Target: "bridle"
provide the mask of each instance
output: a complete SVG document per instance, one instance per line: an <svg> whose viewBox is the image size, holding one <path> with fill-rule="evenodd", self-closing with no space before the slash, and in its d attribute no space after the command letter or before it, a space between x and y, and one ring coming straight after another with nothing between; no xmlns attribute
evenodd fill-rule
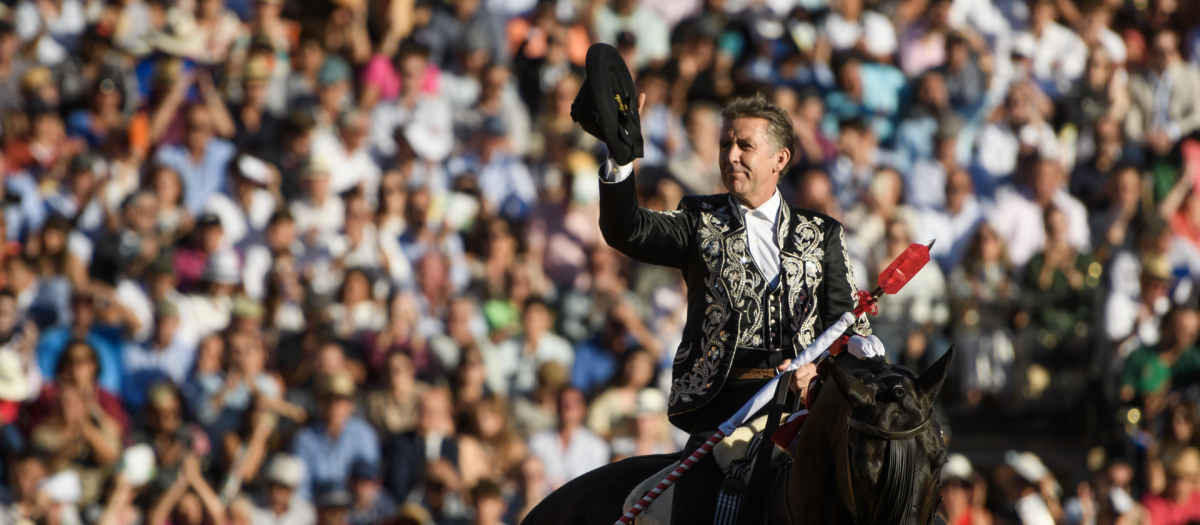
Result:
<svg viewBox="0 0 1200 525"><path fill-rule="evenodd" d="M915 512L913 506L916 489L912 482L922 458L915 438L935 422L932 408L922 421L915 426L904 430L888 430L848 415L845 430L834 435L834 455L837 491L842 502L855 524L876 525L911 523ZM851 429L873 438L885 440L884 461L880 476L880 496L868 519L865 513L861 513L854 493L851 475L849 433ZM895 371L870 378L863 383L870 384L887 377L912 377ZM929 523L934 523L936 507L930 511ZM936 479L936 473L932 473L931 480Z"/></svg>

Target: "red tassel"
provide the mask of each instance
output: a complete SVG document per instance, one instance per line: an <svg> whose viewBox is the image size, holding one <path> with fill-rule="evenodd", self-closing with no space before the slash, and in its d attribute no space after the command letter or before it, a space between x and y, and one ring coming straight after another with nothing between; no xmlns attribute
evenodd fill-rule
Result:
<svg viewBox="0 0 1200 525"><path fill-rule="evenodd" d="M876 303L876 299L872 297L870 292L863 290L857 291L858 305L854 310L852 314L856 317L860 316L865 313L872 315L878 315L878 307Z"/></svg>

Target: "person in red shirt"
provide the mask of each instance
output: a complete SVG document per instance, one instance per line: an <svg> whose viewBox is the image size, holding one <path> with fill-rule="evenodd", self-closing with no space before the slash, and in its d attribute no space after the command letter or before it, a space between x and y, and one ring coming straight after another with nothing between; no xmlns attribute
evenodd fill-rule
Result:
<svg viewBox="0 0 1200 525"><path fill-rule="evenodd" d="M1142 503L1146 510L1150 525L1184 525L1200 520L1200 466L1200 451L1193 447L1187 447L1172 457L1164 459L1167 466L1167 483L1164 492L1160 495L1149 494L1144 497Z"/></svg>

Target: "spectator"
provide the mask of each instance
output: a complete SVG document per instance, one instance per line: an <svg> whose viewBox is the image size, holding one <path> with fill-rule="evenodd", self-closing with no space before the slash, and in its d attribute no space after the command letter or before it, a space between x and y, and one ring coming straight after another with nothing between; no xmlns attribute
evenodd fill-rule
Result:
<svg viewBox="0 0 1200 525"><path fill-rule="evenodd" d="M1127 77L1104 48L1095 48L1089 54L1084 75L1075 84L1069 94L1068 120L1084 130L1094 127L1100 119L1105 118L1118 123L1124 121L1130 102Z"/></svg>
<svg viewBox="0 0 1200 525"><path fill-rule="evenodd" d="M472 490L472 498L475 508L475 515L471 525L504 525L504 517L506 502L501 491L501 487L491 482L483 481Z"/></svg>
<svg viewBox="0 0 1200 525"><path fill-rule="evenodd" d="M1040 93L1027 84L1017 84L1008 93L1002 107L996 109L997 116L980 131L976 139L976 151L973 170L980 193L988 197L994 196L997 188L1002 187L1017 170L1017 162L1022 153L1029 153L1037 150L1037 146L1049 144L1054 134L1052 128L1045 122L1044 105Z"/></svg>
<svg viewBox="0 0 1200 525"><path fill-rule="evenodd" d="M1166 155L1179 140L1200 128L1200 108L1196 104L1195 97L1185 94L1200 88L1200 71L1183 60L1179 48L1179 35L1171 30L1155 34L1152 44L1153 66L1144 76L1134 76L1130 81L1132 104L1125 127L1127 135L1133 140L1144 141L1152 153L1159 156Z"/></svg>
<svg viewBox="0 0 1200 525"><path fill-rule="evenodd" d="M586 414L586 405L582 393L576 389L567 387L558 394L558 423L557 428L536 433L530 439L530 448L542 461L545 466L546 488L552 491L581 474L606 463L610 458L610 449L607 443L583 426Z"/></svg>
<svg viewBox="0 0 1200 525"><path fill-rule="evenodd" d="M1034 0L1031 7L1029 32L1036 41L1036 51L1032 58L1032 74L1044 91L1052 95L1066 92L1069 85L1084 73L1088 53L1086 44L1074 31L1055 22L1058 17L1058 9L1053 0Z"/></svg>
<svg viewBox="0 0 1200 525"><path fill-rule="evenodd" d="M1031 325L1039 331L1038 340L1049 349L1078 344L1077 338L1087 337L1087 320L1091 318L1091 306L1099 280L1099 265L1090 253L1074 250L1067 238L1067 227L1065 214L1052 206L1045 211L1044 219L1046 238L1044 251L1030 259L1024 270L1023 287L1030 301L1029 313Z"/></svg>
<svg viewBox="0 0 1200 525"><path fill-rule="evenodd" d="M444 374L445 368L437 355L429 348L426 338L421 333L421 324L422 317L416 298L409 292L400 292L393 295L389 302L388 319L390 323L374 336L369 334L366 341L370 354L368 360L371 364L379 363L392 354L401 353L408 357L418 379L426 383L437 383Z"/></svg>
<svg viewBox="0 0 1200 525"><path fill-rule="evenodd" d="M146 395L146 405L144 411L145 431L136 436L135 441L149 445L154 452L157 466L154 476L147 484L146 491L158 498L169 491L172 486L183 475L182 471L186 457L208 446L208 440L201 438L197 440L198 433L184 421L184 410L178 391L168 383L158 383L151 386Z"/></svg>
<svg viewBox="0 0 1200 525"><path fill-rule="evenodd" d="M485 357L485 365L489 371L488 386L493 392L504 394L528 394L534 389L536 369L544 363L553 361L561 364L569 369L572 363L574 352L567 341L550 331L553 324L552 314L544 300L537 298L532 298L526 301L522 315L523 335L516 337L497 346L495 353Z"/></svg>
<svg viewBox="0 0 1200 525"><path fill-rule="evenodd" d="M452 418L450 393L445 388L435 388L424 391L418 402L416 420L413 430L391 437L387 444L388 456L385 475L386 485L397 501L411 501L410 494L420 483L422 473L427 473L429 468L447 475L446 470L453 473L459 461L459 449Z"/></svg>
<svg viewBox="0 0 1200 525"><path fill-rule="evenodd" d="M234 158L234 146L222 139L214 137L212 113L206 106L194 105L185 108L185 125L186 137L182 145L163 147L156 155L156 162L172 169L179 174L184 184L184 197L186 209L194 216L199 215L208 199L225 188L225 170Z"/></svg>
<svg viewBox="0 0 1200 525"><path fill-rule="evenodd" d="M245 414L249 412L256 396L271 399L283 399L283 393L278 379L264 370L266 356L260 340L250 335L229 338L227 351L225 341L218 336L210 336L201 342L201 348L191 380L185 389L189 407L195 418L205 429L214 442L223 442L224 434L237 428ZM228 364L222 370L221 365L224 361Z"/></svg>
<svg viewBox="0 0 1200 525"><path fill-rule="evenodd" d="M996 205L989 220L1000 235L1005 239L1011 262L1017 267L1023 267L1036 252L1044 247L1046 242L1045 232L1047 227L1042 219L1050 207L1058 209L1065 222L1064 238L1071 248L1082 252L1090 247L1090 242L1086 210L1078 200L1066 193L1063 187L1063 170L1051 160L1035 160L1029 185L1017 191L1009 191L997 196Z"/></svg>
<svg viewBox="0 0 1200 525"><path fill-rule="evenodd" d="M965 170L959 169L948 173L944 193L945 204L930 209L922 210L917 213L918 229L922 238L938 239L931 251L931 256L937 263L944 273L948 273L961 264L965 253L976 230L984 220L982 206L974 194L970 176Z"/></svg>
<svg viewBox="0 0 1200 525"><path fill-rule="evenodd" d="M853 56L846 56L836 68L838 89L830 92L825 98L826 112L823 130L828 136L837 136L839 122L857 118L863 118L880 142L889 143L893 137L895 117L900 108L900 92L905 82L903 74L895 67L882 63L864 62Z"/></svg>
<svg viewBox="0 0 1200 525"><path fill-rule="evenodd" d="M910 357L922 358L925 350L924 345L912 345L910 334L920 332L924 336L939 333L949 320L949 306L946 297L946 280L936 265L928 266L912 278L919 286L903 289L897 293L881 298L880 315L873 323L874 330L890 353L890 358L897 363L900 357L899 352L906 351L911 352ZM885 225L884 249L874 251L871 275L878 275L885 267L885 261L891 261L914 242L910 228L902 220L892 220Z"/></svg>
<svg viewBox="0 0 1200 525"><path fill-rule="evenodd" d="M894 27L886 17L874 11L864 9L864 2L857 0L845 0L837 3L834 12L823 21L822 32L829 40L835 51L857 51L878 61L889 62L897 49L897 39Z"/></svg>
<svg viewBox="0 0 1200 525"><path fill-rule="evenodd" d="M972 236L961 265L951 273L948 284L952 311L956 312L956 321L951 330L951 337L958 350L968 357L959 362L965 363L962 383L968 403L978 403L984 394L997 394L1010 385L1014 357L1013 335L1009 327L1014 310L1013 299L1020 297L1020 289L1015 279L1002 240L990 226L984 223L977 228Z"/></svg>
<svg viewBox="0 0 1200 525"><path fill-rule="evenodd" d="M352 464L350 472L352 504L348 505L350 511L344 522L336 525L374 525L385 521L396 513L398 506L388 493L381 487L382 477L379 466L359 460Z"/></svg>
<svg viewBox="0 0 1200 525"><path fill-rule="evenodd" d="M253 525L316 525L316 513L314 507L305 498L301 497L297 490L305 477L305 463L300 458L284 453L279 453L272 460L265 474L268 485L265 496L254 513Z"/></svg>
<svg viewBox="0 0 1200 525"><path fill-rule="evenodd" d="M85 341L97 358L99 385L109 392L121 392L122 370L120 351L121 329L103 325L96 319L98 307L109 308L112 303L108 298L100 298L84 293L77 293L71 297L71 320L69 325L49 329L41 335L37 351L38 363L43 375L49 377L56 377L61 361L61 356L65 354L70 344L75 341Z"/></svg>
<svg viewBox="0 0 1200 525"><path fill-rule="evenodd" d="M1169 461L1166 489L1162 496L1149 495L1144 498L1142 503L1146 510L1150 523L1169 525L1185 524L1200 518L1200 498L1197 494L1195 486L1197 476L1200 476L1200 453L1193 446L1184 449Z"/></svg>
<svg viewBox="0 0 1200 525"><path fill-rule="evenodd" d="M67 344L55 372L56 383L44 387L42 393L31 412L30 448L54 461L46 466L53 472L70 469L78 472L83 486L79 500L85 504L99 501L106 468L117 462L123 436L129 423L118 399L112 394L97 384L100 362L91 346L81 341L75 341Z"/></svg>
<svg viewBox="0 0 1200 525"><path fill-rule="evenodd" d="M986 49L981 53L968 34L961 32L950 32L945 38L945 61L937 70L944 76L951 105L960 113L969 114L978 109L986 94L990 77L996 67L995 62L989 62L989 56ZM949 16L953 17L954 11L953 5Z"/></svg>
<svg viewBox="0 0 1200 525"><path fill-rule="evenodd" d="M1162 255L1149 255L1141 264L1137 288L1110 295L1105 306L1105 332L1109 339L1117 345L1119 355L1127 355L1142 344L1148 346L1158 343L1160 336L1160 321L1173 304L1168 296L1171 277L1170 262ZM1136 264L1136 261L1130 261L1125 264Z"/></svg>
<svg viewBox="0 0 1200 525"><path fill-rule="evenodd" d="M165 380L182 387L190 373L195 357L197 346L190 335L180 331L181 322L178 309L174 304L163 301L156 305L154 313L155 324L152 337L143 344L129 344L125 346L122 357L124 373L122 398L126 405L134 411L143 407L149 387L158 382Z"/></svg>
<svg viewBox="0 0 1200 525"><path fill-rule="evenodd" d="M1200 333L1200 313L1190 309L1177 309L1167 313L1163 320L1162 337L1154 347L1143 347L1129 355L1125 362L1125 368L1121 375L1121 399L1129 401L1138 396L1161 395L1172 386L1183 387L1200 380L1200 352L1195 347L1196 340Z"/></svg>
<svg viewBox="0 0 1200 525"><path fill-rule="evenodd" d="M223 229L222 243L227 246L241 247L260 240L270 218L276 210L276 203L268 188L277 184L277 176L267 164L260 159L246 155L241 155L234 164L235 168L231 174L232 190L230 195L219 194L210 199L206 207L206 211L218 216Z"/></svg>
<svg viewBox="0 0 1200 525"><path fill-rule="evenodd" d="M302 177L303 197L293 202L290 209L297 232L307 245L313 245L319 238L336 233L344 226L345 208L342 198L333 192L331 180L331 167L327 159L317 157L304 167Z"/></svg>
<svg viewBox="0 0 1200 525"><path fill-rule="evenodd" d="M598 435L610 439L617 431L616 425L640 409L642 404L642 391L651 386L655 372L655 360L651 354L643 350L632 350L624 356L621 373L612 386L604 390L590 405L587 421L587 427Z"/></svg>
<svg viewBox="0 0 1200 525"><path fill-rule="evenodd" d="M314 496L314 503L317 510L317 525L347 525L347 520L353 501L353 497L346 490L330 485L321 488Z"/></svg>
<svg viewBox="0 0 1200 525"><path fill-rule="evenodd" d="M17 460L8 470L9 480L8 485L10 492L6 494L0 506L0 513L5 519L14 522L22 519L33 520L41 517L43 504L37 501L40 495L39 486L47 474L45 466L41 460L36 457L28 456Z"/></svg>
<svg viewBox="0 0 1200 525"><path fill-rule="evenodd" d="M401 78L400 94L394 102L377 105L372 112L370 140L377 162L389 160L402 151L395 137L399 134L420 160L433 163L444 161L453 148L452 107L439 93L422 89L430 55L427 48L411 42L401 46L396 59Z"/></svg>
<svg viewBox="0 0 1200 525"><path fill-rule="evenodd" d="M979 525L991 522L991 516L984 511L974 508L972 501L973 494L972 479L973 469L969 460L962 454L955 453L948 456L941 473L941 492L947 523L958 525Z"/></svg>
<svg viewBox="0 0 1200 525"><path fill-rule="evenodd" d="M366 422L354 415L353 397L356 389L353 378L346 374L336 374L323 378L318 389L319 415L314 423L301 429L293 441L293 451L312 471L305 473L298 487L299 495L313 494L313 487L325 484L346 488L348 484L349 469L356 459L376 465L380 460L379 441L374 431Z"/></svg>
<svg viewBox="0 0 1200 525"><path fill-rule="evenodd" d="M1140 510L1128 492L1128 487L1133 475L1133 469L1126 463L1117 460L1109 462L1093 474L1090 481L1082 483L1077 497L1066 500L1064 507L1067 523L1078 523L1114 521L1137 518Z"/></svg>
<svg viewBox="0 0 1200 525"><path fill-rule="evenodd" d="M368 195L374 195L379 187L381 172L370 156L366 140L370 125L368 114L356 111L346 111L338 117L336 130L331 129L317 134L314 138L313 147L313 156L327 160L330 165L339 167L331 176L330 189L334 194L341 194L357 187Z"/></svg>
<svg viewBox="0 0 1200 525"><path fill-rule="evenodd" d="M1057 496L1053 487L1056 483L1053 476L1039 457L1029 452L1019 452L1011 450L1004 454L1004 464L1006 480L1003 488L1009 503L1013 508L1020 523L1034 525L1050 525L1055 523L1055 516L1061 516L1062 509L1059 505Z"/></svg>
<svg viewBox="0 0 1200 525"><path fill-rule="evenodd" d="M594 15L592 31L597 41L613 44L617 43L619 35L626 32L637 36L635 62L631 65L631 69L638 69L651 63L665 60L669 53L669 33L662 19L647 7L633 0L618 0L611 4L601 7Z"/></svg>
<svg viewBox="0 0 1200 525"><path fill-rule="evenodd" d="M536 196L536 190L529 170L512 151L507 137L509 124L494 116L484 119L476 139L477 146L471 152L450 161L448 165L449 176L457 178L473 173L480 186L485 208L492 214L515 220L522 218L527 214Z"/></svg>
<svg viewBox="0 0 1200 525"><path fill-rule="evenodd" d="M469 485L502 479L519 466L520 462L528 455L527 445L514 431L508 410L502 398L489 396L475 402L469 412L458 440L460 452L460 469L463 473L464 482Z"/></svg>
<svg viewBox="0 0 1200 525"><path fill-rule="evenodd" d="M946 145L943 140L935 144L932 138L946 136L955 137L958 132L954 123L949 122L951 115L950 101L945 79L940 72L933 71L923 74L917 86L916 104L897 127L896 139L898 154L906 165L911 166L917 162L935 157L945 164L946 160L956 161L955 150L957 142L952 140ZM913 197L934 197L934 195L922 195L918 194ZM936 146L936 150L929 148L930 144ZM921 205L923 201L917 201L914 205ZM941 127L950 128L939 132ZM936 186L936 181L930 184Z"/></svg>
<svg viewBox="0 0 1200 525"><path fill-rule="evenodd" d="M627 426L612 442L614 460L635 456L673 453L677 447L669 437L669 427L666 416L665 394L655 389L645 389L638 393L636 410L624 419L623 423Z"/></svg>
<svg viewBox="0 0 1200 525"><path fill-rule="evenodd" d="M718 150L706 146L719 141L720 121L718 109L710 104L698 103L688 110L685 120L685 127L689 147L677 150L670 159L669 170L675 177L679 178L687 194L709 194L720 185L717 154ZM820 104L819 99L814 98L816 104ZM817 161L823 160L823 157L817 157ZM811 126L802 128L812 130ZM797 130L803 129L797 125Z"/></svg>
<svg viewBox="0 0 1200 525"><path fill-rule="evenodd" d="M415 424L417 399L428 386L415 378L416 371L412 359L402 351L389 353L385 362L386 369L385 388L367 392L365 404L368 419L379 434L383 435L400 434L411 430Z"/></svg>

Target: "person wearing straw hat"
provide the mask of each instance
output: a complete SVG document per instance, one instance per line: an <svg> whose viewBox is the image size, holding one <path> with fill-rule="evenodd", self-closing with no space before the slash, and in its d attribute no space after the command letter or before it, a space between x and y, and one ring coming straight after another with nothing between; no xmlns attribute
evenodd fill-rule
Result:
<svg viewBox="0 0 1200 525"><path fill-rule="evenodd" d="M1059 494L1061 490L1050 471L1037 455L1030 452L1019 452L1015 450L1009 450L1003 455L1004 465L1012 474L1006 487L1007 495L1020 522L1025 525L1055 525L1055 516L1062 517L1062 509L1059 503Z"/></svg>
<svg viewBox="0 0 1200 525"><path fill-rule="evenodd" d="M234 246L241 249L245 241L252 242L260 238L276 208L276 201L269 189L278 179L274 169L260 159L247 154L242 154L234 161L229 179L232 191L228 194L222 193L213 195L205 207L206 212L219 216L223 229L222 243L227 246Z"/></svg>
<svg viewBox="0 0 1200 525"><path fill-rule="evenodd" d="M252 521L253 525L314 525L316 521L316 509L303 497L296 490L305 477L305 463L299 458L289 453L278 453L272 459L264 474L267 485L265 497L260 500Z"/></svg>
<svg viewBox="0 0 1200 525"><path fill-rule="evenodd" d="M345 206L341 197L331 190L331 166L324 157L313 157L304 167L301 175L302 197L291 202L290 211L295 223L297 233L308 243L316 239L311 236L320 237L337 233L343 227L345 218Z"/></svg>
<svg viewBox="0 0 1200 525"><path fill-rule="evenodd" d="M273 62L273 58L256 54L248 58L242 69L240 102L233 104L229 108L235 131L232 140L239 150L258 156L266 156L280 149L276 143L282 124L282 120L277 114L278 107L273 106L273 94L270 89L275 67L280 67Z"/></svg>
<svg viewBox="0 0 1200 525"><path fill-rule="evenodd" d="M346 371L319 378L317 387L318 409L315 421L301 429L293 439L292 451L304 461L309 470L299 488L301 494L312 494L322 487L334 486L343 491L348 485L351 465L358 460L377 465L381 461L379 439L375 431L367 422L355 415L355 398L357 389L354 378Z"/></svg>

